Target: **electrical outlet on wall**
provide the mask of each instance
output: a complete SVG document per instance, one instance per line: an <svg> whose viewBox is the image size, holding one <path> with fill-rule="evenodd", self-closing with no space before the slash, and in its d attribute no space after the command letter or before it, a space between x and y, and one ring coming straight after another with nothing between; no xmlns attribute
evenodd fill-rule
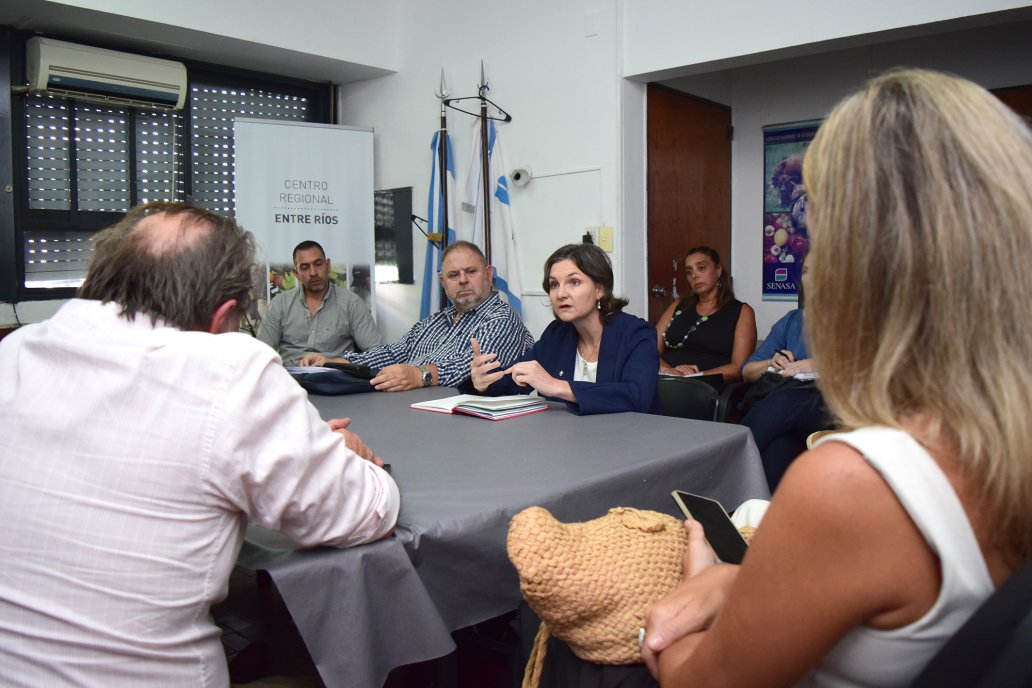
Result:
<svg viewBox="0 0 1032 688"><path fill-rule="evenodd" d="M608 253L613 253L613 248L614 231L613 227L607 226L602 226L598 228L596 244L603 250Z"/></svg>

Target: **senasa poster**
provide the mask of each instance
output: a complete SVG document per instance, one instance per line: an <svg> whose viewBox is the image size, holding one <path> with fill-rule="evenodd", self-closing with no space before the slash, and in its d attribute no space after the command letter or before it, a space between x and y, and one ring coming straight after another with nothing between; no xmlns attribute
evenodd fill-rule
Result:
<svg viewBox="0 0 1032 688"><path fill-rule="evenodd" d="M807 194L803 179L803 157L820 124L820 119L803 122L767 126L763 128L764 146L764 190L762 244L763 256L762 297L764 301L789 301L797 298L802 260L809 249L809 235L807 225Z"/></svg>

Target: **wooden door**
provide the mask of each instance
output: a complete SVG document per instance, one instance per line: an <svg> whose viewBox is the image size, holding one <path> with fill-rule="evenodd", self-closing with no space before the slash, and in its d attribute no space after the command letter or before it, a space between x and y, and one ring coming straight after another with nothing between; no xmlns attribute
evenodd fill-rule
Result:
<svg viewBox="0 0 1032 688"><path fill-rule="evenodd" d="M672 299L673 280L676 276L678 291L683 295L685 287L684 260L687 249L700 245L709 245L719 252L726 270L730 269L731 219L731 112L729 108L649 83L647 90L647 231L649 306L649 320L655 323Z"/></svg>
<svg viewBox="0 0 1032 688"><path fill-rule="evenodd" d="M992 90L991 92L1012 109L1032 124L1032 86L1017 86Z"/></svg>

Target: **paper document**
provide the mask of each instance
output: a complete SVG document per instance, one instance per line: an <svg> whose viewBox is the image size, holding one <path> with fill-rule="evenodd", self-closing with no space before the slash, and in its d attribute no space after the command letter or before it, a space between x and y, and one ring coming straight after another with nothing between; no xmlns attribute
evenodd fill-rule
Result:
<svg viewBox="0 0 1032 688"><path fill-rule="evenodd" d="M547 401L539 397L526 395L516 395L492 397L464 394L445 398L413 403L410 408L443 413L463 413L493 420L498 420L548 410Z"/></svg>
<svg viewBox="0 0 1032 688"><path fill-rule="evenodd" d="M798 373L792 377L800 381L807 381L819 379L819 373L815 371L811 372L806 372ZM776 373L780 374L780 371L769 365L766 372L771 373Z"/></svg>

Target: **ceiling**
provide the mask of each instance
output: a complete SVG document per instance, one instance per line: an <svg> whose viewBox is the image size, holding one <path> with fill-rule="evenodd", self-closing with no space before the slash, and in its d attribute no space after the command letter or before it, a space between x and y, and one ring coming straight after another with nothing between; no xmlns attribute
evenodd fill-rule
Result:
<svg viewBox="0 0 1032 688"><path fill-rule="evenodd" d="M201 31L157 23L125 16L39 0L21 0L15 3L0 3L0 25L8 25L20 31L43 34L58 39L96 43L102 47L125 50L160 57L199 61L313 81L342 84L387 75L391 70L301 52Z"/></svg>

